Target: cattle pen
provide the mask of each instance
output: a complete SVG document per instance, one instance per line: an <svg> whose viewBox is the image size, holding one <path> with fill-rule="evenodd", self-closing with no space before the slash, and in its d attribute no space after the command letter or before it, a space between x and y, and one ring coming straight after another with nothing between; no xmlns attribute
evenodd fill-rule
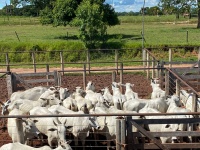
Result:
<svg viewBox="0 0 200 150"><path fill-rule="evenodd" d="M147 79L154 78L159 78L161 88L166 91L167 95L171 95L173 94L180 95L180 91L183 89L189 91L192 97L192 111L189 113L142 113L123 113L101 114L89 114L79 115L73 114L67 115L51 115L53 116L46 115L4 116L0 116L2 123L8 118L36 118L40 117L44 118L49 117L83 117L94 116L98 117L103 116L114 116L115 118L116 139L110 139L111 143L115 141L116 144L112 143L112 148L119 150L144 149L200 149L199 138L199 131L197 128L198 123L200 122L198 109L199 87L200 72L199 69L200 63L199 61L186 63L189 67L172 67L176 64L185 64L182 62L171 62L173 61L166 62L158 60L154 56L147 48L146 51L146 61L136 61L134 62L144 63L146 66L134 67L128 67L123 64L128 62L119 61L117 57L115 57L115 62L107 62L115 65L114 67L98 68L93 69L91 66L92 62L80 63L83 68L75 69L65 69L63 59L61 59L60 68L51 72L48 64L46 64L46 72L40 72L36 69L37 63L33 62L33 73L20 73L12 72L11 64L7 62L4 66L6 67L5 71L2 71L2 77L6 76L7 89L9 97L14 92L18 90L19 87L23 86L23 89L28 89L38 85L35 83L42 83L48 87L52 85L55 86L62 86L62 76L72 73L79 73L82 77L82 81L80 81L80 85L85 89L88 80L87 76L94 72L107 72L110 74L112 83L113 81L124 83L124 74L127 73L141 72L145 73ZM142 127L147 124L183 124L187 125L187 131L155 132L147 131ZM95 134L99 133L91 130L89 136L86 140L85 149L107 149L105 137L98 140L94 140ZM140 116L141 118L144 116L162 116L187 115L194 116L191 118L184 118L150 119L133 119L132 116ZM179 137L181 140L177 143L163 143L156 137ZM0 140L1 145L12 141L6 139L1 141ZM79 148L83 149L79 140L79 147L72 145L72 149ZM4 130L6 126L2 126L0 134L8 134L2 130ZM38 140L34 140L34 146L38 147ZM72 140L71 135L67 134L67 139ZM37 77L31 80L26 78L30 77ZM6 53L6 60L10 59ZM123 87L120 91L124 92ZM31 58L35 58L33 54ZM169 56L169 60L171 60L171 56ZM115 51L116 56L117 56L117 51ZM136 127L137 131L134 130Z"/></svg>

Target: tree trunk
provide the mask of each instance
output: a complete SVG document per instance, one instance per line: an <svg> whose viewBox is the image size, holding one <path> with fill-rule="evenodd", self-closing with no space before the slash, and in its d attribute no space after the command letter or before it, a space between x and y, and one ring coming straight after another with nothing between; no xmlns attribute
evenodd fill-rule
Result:
<svg viewBox="0 0 200 150"><path fill-rule="evenodd" d="M198 10L198 19L197 28L200 28L200 0L197 0Z"/></svg>

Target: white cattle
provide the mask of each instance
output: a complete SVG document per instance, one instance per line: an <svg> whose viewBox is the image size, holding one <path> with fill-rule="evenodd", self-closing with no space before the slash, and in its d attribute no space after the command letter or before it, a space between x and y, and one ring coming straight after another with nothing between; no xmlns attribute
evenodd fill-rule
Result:
<svg viewBox="0 0 200 150"><path fill-rule="evenodd" d="M31 147L27 145L22 144L17 142L15 143L10 143L3 145L0 149L1 150L72 150L71 146L69 145L71 141L68 141L66 145L67 146L58 146L57 148L53 149L48 146L45 146L37 148Z"/></svg>
<svg viewBox="0 0 200 150"><path fill-rule="evenodd" d="M53 86L45 91L39 96L38 100L35 100L25 99L25 97L19 98L16 97L11 100L7 101L2 107L2 114L8 114L8 112L15 108L17 108L21 110L26 113L26 112L30 112L28 111L36 106L40 106L44 107L44 106L48 107L52 105L55 105L61 103L61 101L60 100L56 98L54 94L58 92L56 90Z"/></svg>
<svg viewBox="0 0 200 150"><path fill-rule="evenodd" d="M178 131L178 124L147 124L149 125L145 125L146 129L151 131L152 132L159 132ZM157 110L152 108L145 107L138 112L140 113L161 113L161 112ZM145 119L170 119L175 117L173 116L166 116L162 115L160 116L144 116ZM176 141L177 139L177 137L160 137L162 143L173 143L175 139Z"/></svg>
<svg viewBox="0 0 200 150"><path fill-rule="evenodd" d="M103 88L105 89L101 89L102 94L105 101L106 100L109 104L111 106L115 105L113 103L113 96L110 92L108 87Z"/></svg>
<svg viewBox="0 0 200 150"><path fill-rule="evenodd" d="M75 145L78 146L78 139L80 139L82 143L82 146L85 146L85 140L89 135L89 131L93 128L98 129L99 127L97 120L96 122L96 117L59 117L59 121L65 124L66 127L68 132L73 134L75 142ZM82 111L75 112L67 109L66 108L61 106L57 106L57 108L54 107L56 106L52 106L53 111L55 112L59 112L61 114L79 114L81 115L85 113ZM57 109L57 111L54 110ZM85 147L82 148L85 149Z"/></svg>
<svg viewBox="0 0 200 150"><path fill-rule="evenodd" d="M85 113L89 113L89 110L93 108L94 106L91 101L86 99L82 96L84 92L85 91L80 88L80 87L76 87L76 91L77 92L73 93L73 98L75 99L77 106L78 110L80 111L80 110L84 112Z"/></svg>
<svg viewBox="0 0 200 150"><path fill-rule="evenodd" d="M126 85L122 84L121 85L126 87L125 94L127 100L131 100L138 99L138 93L134 92L132 88L134 87L134 84L128 83L124 84Z"/></svg>
<svg viewBox="0 0 200 150"><path fill-rule="evenodd" d="M107 143L107 149L109 150L109 149L111 145L111 141L115 142L116 136L116 118L118 117L114 116L101 116L97 117L97 120L100 126L100 128L94 131L97 132L93 135L96 135L97 133L102 135L106 137ZM95 107L95 109L90 111L92 112L91 113L103 114L116 113L130 113L129 111L125 111L116 109L114 106L109 107L111 108L103 107ZM131 118L137 118L138 120L138 116L134 116ZM138 113L136 112L130 112L133 113ZM96 136L95 138L97 138Z"/></svg>
<svg viewBox="0 0 200 150"><path fill-rule="evenodd" d="M62 105L66 108L74 111L78 111L77 103L75 99L70 96L70 97L65 98L62 103Z"/></svg>
<svg viewBox="0 0 200 150"><path fill-rule="evenodd" d="M8 118L7 126L8 130L8 133L12 140L12 142L19 142L23 144L26 143L27 145L27 139L31 139L35 137L38 137L39 132L35 126L35 124L32 120L28 119L16 118ZM23 115L25 114L21 111L17 109L13 109L9 114L10 115Z"/></svg>
<svg viewBox="0 0 200 150"><path fill-rule="evenodd" d="M193 104L192 106L193 97L193 93L190 93L185 90L180 90L180 98L182 102L185 107L186 108L192 111L194 110L192 108ZM197 102L197 112L200 112L200 98L195 99Z"/></svg>
<svg viewBox="0 0 200 150"><path fill-rule="evenodd" d="M113 102L116 109L122 110L123 109L123 105L126 100L127 102L126 96L122 94L119 88L119 87L116 86L120 84L115 85L117 84L114 82L115 84L112 83L113 98Z"/></svg>
<svg viewBox="0 0 200 150"><path fill-rule="evenodd" d="M45 87L40 86L32 88L31 88L24 91L18 91L13 93L10 98L11 101L18 99L23 99L34 100L38 100L38 98L48 89Z"/></svg>
<svg viewBox="0 0 200 150"><path fill-rule="evenodd" d="M59 99L62 101L68 97L70 96L70 92L68 88L64 88L60 86L58 86L57 89L59 93Z"/></svg>
<svg viewBox="0 0 200 150"><path fill-rule="evenodd" d="M95 84L91 81L89 81L86 87L86 91L85 89L86 94L84 98L87 100L91 101L92 105L96 106L95 105L99 102L97 101L103 102L104 100L103 95L100 93L95 92Z"/></svg>
<svg viewBox="0 0 200 150"><path fill-rule="evenodd" d="M123 109L124 110L133 111L137 111L137 112L145 106L147 105L148 107L156 109L161 112L164 113L167 111L168 105L166 101L166 98L164 97L159 97L161 98L149 99L139 99L131 100L124 102Z"/></svg>
<svg viewBox="0 0 200 150"><path fill-rule="evenodd" d="M37 128L41 133L45 134L48 138L48 143L52 148L53 143L55 143L57 145L65 145L66 143L65 132L66 134L66 129L64 125L64 123L61 123L59 122L57 117L46 117L44 118L33 118L35 122L36 120L37 122L35 124ZM30 111L30 115L52 115L52 113L45 107L35 107L31 110Z"/></svg>
<svg viewBox="0 0 200 150"><path fill-rule="evenodd" d="M159 79L151 79L151 84L152 88L151 99L162 97L165 97L166 96L166 92L160 88L160 84L158 83L159 81Z"/></svg>

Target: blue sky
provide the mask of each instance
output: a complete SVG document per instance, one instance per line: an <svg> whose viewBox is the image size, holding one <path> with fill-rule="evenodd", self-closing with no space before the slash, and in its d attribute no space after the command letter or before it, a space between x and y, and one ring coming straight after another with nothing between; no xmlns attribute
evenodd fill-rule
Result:
<svg viewBox="0 0 200 150"><path fill-rule="evenodd" d="M138 12L141 8L142 6L143 8L143 4L144 0L106 0L106 3L108 3L112 5L115 9L116 12L131 12L129 11ZM145 0L145 7L149 7L156 6L158 4L159 0ZM0 9L6 5L6 3L9 4L10 2L10 0L0 0Z"/></svg>

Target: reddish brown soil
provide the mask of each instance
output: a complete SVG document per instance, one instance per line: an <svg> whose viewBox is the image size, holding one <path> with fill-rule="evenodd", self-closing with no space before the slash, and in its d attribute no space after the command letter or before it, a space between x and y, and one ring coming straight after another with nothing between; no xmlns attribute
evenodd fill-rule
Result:
<svg viewBox="0 0 200 150"><path fill-rule="evenodd" d="M130 83L134 83L135 86L134 86L133 90L138 93L140 98L148 98L150 94L152 91L152 89L150 85L150 81L143 76L138 74L139 75L133 74L125 74L123 77L123 83L129 82ZM94 74L92 75L87 75L86 77L86 81L92 81L95 83L97 91L107 86L111 87L110 86L112 81L112 77L111 74L102 74L100 75ZM62 86L65 87L66 87L71 90L71 91L75 89L76 86L80 86L83 87L83 77L81 76L71 76L67 75L67 76L62 77ZM0 78L0 100L3 101L9 99L7 92L7 89L6 82L5 78ZM6 131L5 132L1 130L0 131L0 146L6 143L12 142L9 140L11 140ZM2 118L0 121L0 127L3 127L4 123ZM117 75L116 82L119 82L119 75ZM38 84L34 86L38 86L43 84Z"/></svg>

